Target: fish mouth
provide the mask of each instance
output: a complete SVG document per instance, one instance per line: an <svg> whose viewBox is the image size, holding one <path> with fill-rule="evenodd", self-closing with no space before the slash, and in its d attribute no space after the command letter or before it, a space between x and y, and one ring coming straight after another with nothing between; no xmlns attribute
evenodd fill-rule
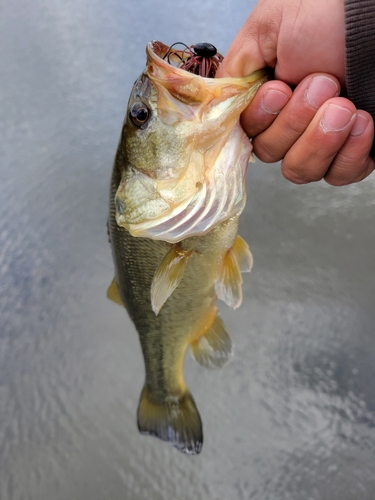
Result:
<svg viewBox="0 0 375 500"><path fill-rule="evenodd" d="M170 47L159 41L153 40L147 44L146 48L147 64L145 74L158 86L162 86L169 91L171 95L181 101L189 104L200 103L204 105L208 103L213 99L217 100L218 97L224 100L239 93L250 88L255 84L259 84L259 86L267 80L268 72L264 69L259 70L254 72L248 76L236 78L232 77L220 78L211 78L198 75L176 66L182 60L184 51L174 51L170 53Z"/></svg>
<svg viewBox="0 0 375 500"><path fill-rule="evenodd" d="M240 114L251 101L259 87L267 80L267 72L262 69L244 78L210 78L198 75L170 63L180 54L169 56L170 47L158 41L151 41L146 46L147 64L141 77L151 82L153 88L151 107L155 114L150 135L160 139L165 151L161 151L158 143L154 146L153 153L157 161L162 157L163 165L159 162L153 172L143 170L136 157L129 159L135 168L127 169L116 192L116 220L118 225L126 229L134 236L161 240L174 243L186 238L206 233L225 220L242 212L245 202L245 175L251 151L251 143L240 125ZM174 148L174 140L180 146ZM157 136L156 130L163 131ZM168 161L163 161L163 153Z"/></svg>

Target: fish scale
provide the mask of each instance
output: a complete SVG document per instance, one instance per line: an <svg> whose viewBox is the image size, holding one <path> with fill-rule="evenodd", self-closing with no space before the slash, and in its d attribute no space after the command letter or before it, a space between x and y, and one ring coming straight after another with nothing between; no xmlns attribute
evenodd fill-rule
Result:
<svg viewBox="0 0 375 500"><path fill-rule="evenodd" d="M191 74L162 60L169 48L159 42L150 42L147 47L147 67L135 84L129 100L128 111L114 165L111 183L109 233L115 267L115 277L108 291L109 298L125 306L138 332L145 364L145 384L141 394L138 410L138 427L141 433L153 435L172 444L179 450L189 454L201 452L203 441L202 422L194 400L184 382L183 365L188 346L197 361L207 367L219 368L232 356L232 343L215 305L218 297L234 308L240 305L242 298L242 273L251 270L252 258L247 245L237 234L240 214L245 204L245 173L252 146L239 124L239 117L266 77L263 71L242 79L211 79Z"/></svg>

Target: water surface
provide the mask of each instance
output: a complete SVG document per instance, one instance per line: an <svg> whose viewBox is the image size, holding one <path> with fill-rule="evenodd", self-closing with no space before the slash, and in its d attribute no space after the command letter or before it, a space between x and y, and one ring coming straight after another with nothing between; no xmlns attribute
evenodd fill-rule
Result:
<svg viewBox="0 0 375 500"><path fill-rule="evenodd" d="M236 346L236 358L222 371L207 371L187 356L186 377L203 418L205 439L202 455L187 458L163 442L137 434L135 415L144 375L143 362L136 333L124 310L104 298L114 273L106 231L109 178L131 85L143 68L145 43L158 38L165 43L209 41L225 52L255 2L217 2L87 1L17 0L2 4L0 20L1 115L0 318L0 499L5 500L124 500L339 500L373 500L375 493L375 413L374 280L375 270L374 177L354 187L334 188L322 183L296 187L282 178L278 165L250 164L248 176L248 203L241 221L241 235L249 242L255 258L254 272L244 277L244 304L235 312L222 305L221 311Z"/></svg>

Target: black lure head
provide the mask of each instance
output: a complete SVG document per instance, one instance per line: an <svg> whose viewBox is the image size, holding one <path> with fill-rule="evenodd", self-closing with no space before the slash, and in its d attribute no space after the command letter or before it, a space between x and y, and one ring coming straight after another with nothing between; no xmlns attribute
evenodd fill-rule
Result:
<svg viewBox="0 0 375 500"><path fill-rule="evenodd" d="M217 54L217 50L215 46L209 43L203 42L193 45L193 49L194 53L198 56L207 57L212 57L216 55Z"/></svg>

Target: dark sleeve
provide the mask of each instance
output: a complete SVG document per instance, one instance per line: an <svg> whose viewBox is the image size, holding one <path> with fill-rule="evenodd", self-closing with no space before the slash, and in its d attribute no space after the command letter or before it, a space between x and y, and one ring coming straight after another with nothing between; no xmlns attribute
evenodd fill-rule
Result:
<svg viewBox="0 0 375 500"><path fill-rule="evenodd" d="M358 109L362 109L368 111L372 116L375 122L375 0L345 0L346 38L346 75L347 91L349 99L355 104ZM375 153L374 149L374 145L371 153Z"/></svg>

